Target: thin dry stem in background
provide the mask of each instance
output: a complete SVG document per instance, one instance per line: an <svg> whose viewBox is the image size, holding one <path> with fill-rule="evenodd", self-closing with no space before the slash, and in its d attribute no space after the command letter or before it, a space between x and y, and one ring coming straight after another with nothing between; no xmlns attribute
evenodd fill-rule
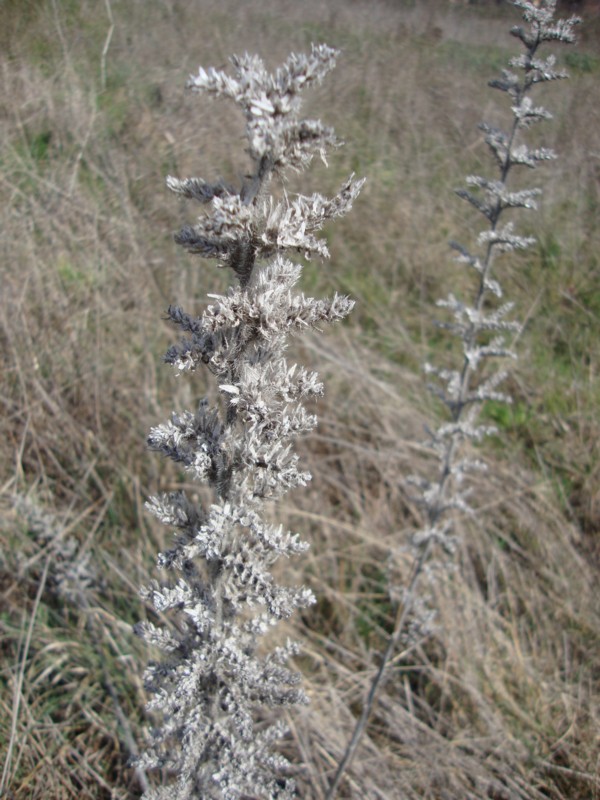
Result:
<svg viewBox="0 0 600 800"><path fill-rule="evenodd" d="M525 167L533 169L541 163L555 158L554 151L544 147L532 148L522 141L523 133L534 124L552 118L544 107L533 105L529 94L536 85L565 78L567 73L555 70L555 55L540 58L539 50L551 42L574 43L574 26L580 22L579 18L555 19L557 0L542 0L538 3L514 0L513 5L522 10L526 27L514 26L510 32L521 41L525 52L509 62L510 69L503 70L501 79L491 81L489 85L510 97L513 120L507 132L485 122L481 124L498 172L492 177L468 176L469 189L456 192L483 215L488 227L477 236L476 245L472 250L453 242L458 259L477 273L474 295L469 302L452 293L436 304L452 313L453 321L437 324L462 342L462 363L459 368L439 367L426 363L426 372L437 380L429 387L447 408L448 418L431 435L428 444L439 463L437 478L412 477L412 482L421 492L419 502L424 511L424 525L412 538L414 560L410 576L398 602L393 629L353 732L326 796L330 800L335 797L344 774L351 764L382 687L390 672L389 665L400 643L425 639L429 634L431 612L417 606L419 580L438 546L449 556L456 548L452 522L456 512L475 513L467 498L473 493L468 479L473 472L485 470L485 465L465 451L465 442L480 442L484 437L498 433L497 428L480 422L482 406L487 402L512 403L512 397L497 388L509 377L505 369L490 369L489 360L517 358L509 338L521 332L522 324L510 319L514 303L503 301L503 291L494 268L499 255L527 249L535 240L515 233L513 221L505 221L505 212L514 209L535 209L540 188L511 189L509 179L516 168ZM522 77L512 70L522 70Z"/></svg>

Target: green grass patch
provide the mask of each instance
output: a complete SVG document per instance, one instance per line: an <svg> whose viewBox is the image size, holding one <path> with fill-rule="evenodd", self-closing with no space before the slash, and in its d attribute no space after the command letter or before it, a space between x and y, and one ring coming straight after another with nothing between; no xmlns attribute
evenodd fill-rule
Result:
<svg viewBox="0 0 600 800"><path fill-rule="evenodd" d="M469 44L468 46L463 42L448 40L438 44L434 51L434 57L437 63L436 68L442 70L446 69L456 70L462 73L467 72L481 76L489 76L489 80L506 67L508 61L515 50L508 47Z"/></svg>
<svg viewBox="0 0 600 800"><path fill-rule="evenodd" d="M591 53L576 50L566 53L564 57L564 63L573 75L585 73L592 73L600 71L600 57Z"/></svg>

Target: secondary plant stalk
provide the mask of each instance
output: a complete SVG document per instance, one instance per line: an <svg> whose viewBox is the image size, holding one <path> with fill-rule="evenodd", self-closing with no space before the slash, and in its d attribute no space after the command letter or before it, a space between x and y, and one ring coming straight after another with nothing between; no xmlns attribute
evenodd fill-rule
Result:
<svg viewBox="0 0 600 800"><path fill-rule="evenodd" d="M477 236L477 246L482 252L482 256L457 244L452 244L460 261L476 271L478 276L471 303L459 299L452 294L437 304L451 313L452 321L439 324L461 342L463 357L460 370L425 365L426 371L436 379L429 387L446 407L449 421L443 422L431 436L429 445L439 464L437 480L414 476L410 481L419 488L425 526L412 537L413 563L409 579L397 608L393 629L350 739L326 795L326 800L333 800L357 750L380 693L390 675L389 666L400 643L408 637L407 628L413 614L419 579L438 544L448 553L454 550L453 518L457 512L474 513L463 485L468 473L485 467L463 450L466 441L478 442L496 429L477 422L485 401L511 402L511 398L497 388L507 375L506 370L487 370L490 359L516 358L507 341L508 334L521 330L521 324L508 318L513 304L501 302L503 291L491 272L498 254L527 248L534 240L514 234L511 222L500 228L500 219L507 209L536 207L535 198L540 192L538 188L511 192L507 185L510 172L519 167L535 168L540 162L554 158L554 153L544 148L534 150L519 142L521 131L551 116L544 108L533 106L529 98L530 89L537 84L566 77L565 73L555 71L553 55L542 61L537 55L539 47L546 42L574 42L573 29L579 19L555 20L556 0L542 0L539 5L525 0L515 0L514 5L521 9L528 28L515 27L510 31L524 44L524 54L511 60L510 67L523 71L522 79L511 70L503 70L502 78L489 84L510 96L513 121L507 133L483 123L486 140L497 166L497 176L493 178L474 176L467 178L467 184L476 191L462 190L456 193L475 207L487 220L487 229Z"/></svg>

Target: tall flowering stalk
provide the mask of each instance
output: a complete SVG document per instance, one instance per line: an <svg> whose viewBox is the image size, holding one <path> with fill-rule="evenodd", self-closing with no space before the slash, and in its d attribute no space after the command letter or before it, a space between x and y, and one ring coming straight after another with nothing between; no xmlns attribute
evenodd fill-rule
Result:
<svg viewBox="0 0 600 800"><path fill-rule="evenodd" d="M332 200L316 194L278 200L267 193L272 178L306 167L316 152L324 159L326 148L337 144L333 131L318 121L298 118L301 90L321 80L335 66L336 50L320 44L308 55L293 55L271 75L257 56L232 57L233 74L211 68L189 78L190 90L232 99L243 111L250 169L237 189L221 181L212 184L198 178L166 178L169 189L204 206L197 224L182 228L175 240L189 251L231 268L235 283L225 295L209 295L212 301L198 318L172 306L167 315L185 334L165 357L181 374L205 367L216 377L220 402L213 408L203 399L196 410L173 414L168 422L151 429L149 447L169 457L212 490L212 504L204 505L179 492L153 497L148 505L155 517L175 531L173 546L158 556L158 566L174 576L168 583L153 582L142 594L158 613L171 612L176 623L167 629L148 621L137 626L138 634L165 653L162 661L148 665L144 680L152 697L149 706L162 720L138 765L148 769L163 768L173 776L172 786L146 791L145 800L217 798L292 798L294 782L285 776L287 760L272 747L285 731L282 723L267 724L265 709L307 702L298 675L285 665L298 648L292 641L265 654L260 647L261 638L279 621L316 601L309 588L278 585L270 571L275 561L302 553L309 545L268 519L265 504L310 481L310 474L300 468L292 440L314 428L318 421L303 405L324 392L316 373L285 361L287 337L346 317L354 303L343 295L320 301L294 290L303 268L284 257L290 251L325 258L328 254L325 242L316 235L325 222L348 213L363 183L350 178Z"/></svg>
<svg viewBox="0 0 600 800"><path fill-rule="evenodd" d="M394 628L354 732L328 792L328 800L334 797L344 772L349 766L387 673L386 668L398 645L412 626L426 627L429 615L417 594L417 584L437 544L451 552L454 546L453 515L457 512L470 513L468 474L485 467L482 462L464 451L464 443L479 442L496 429L479 421L481 408L486 401L511 402L511 397L499 389L507 374L507 369L493 367L494 362L517 358L510 341L521 331L521 323L511 318L513 304L502 299L504 294L495 270L497 256L528 248L535 240L515 232L510 214L515 209L535 209L539 188L512 190L509 185L514 172L522 168L535 169L540 163L556 158L554 152L544 147L532 148L525 143L523 135L533 124L552 118L545 108L533 104L530 95L534 86L566 77L566 73L555 68L555 56L539 57L540 48L548 42L572 43L578 18L555 19L556 0L541 0L537 3L515 0L513 4L522 10L525 25L512 27L511 33L520 40L523 50L490 86L508 95L513 119L506 131L484 123L480 124L497 170L491 177L471 176L466 179L467 187L456 193L471 204L486 220L472 248L451 242L459 260L476 275L471 298L460 298L454 292L437 302L438 307L446 309L451 318L437 324L459 340L463 361L457 369L425 364L425 371L433 378L429 387L447 409L446 420L430 435L429 446L439 465L437 476L433 478L417 476L409 479L418 489L425 525L414 535L411 546L414 559L411 575L398 604Z"/></svg>
<svg viewBox="0 0 600 800"><path fill-rule="evenodd" d="M447 544L451 523L447 511L471 511L463 484L466 474L483 466L479 460L461 456L461 445L466 440L478 442L496 429L478 422L481 405L489 400L511 403L511 397L498 389L508 374L506 368L494 369L490 363L497 359L517 359L510 340L521 331L521 323L510 318L514 304L503 300L503 289L493 271L497 256L529 248L536 239L519 235L507 215L514 209L535 209L539 188L512 190L509 183L513 172L523 167L534 169L542 162L555 159L557 154L545 147L531 148L523 141L523 133L536 123L552 118L544 107L533 104L529 93L537 84L567 78L566 72L557 70L554 54L541 59L537 51L547 42L573 43L573 29L580 19L555 20L556 0L543 0L537 3L515 0L514 5L522 9L526 26L514 26L510 32L522 42L524 52L512 59L500 78L490 82L490 86L509 95L513 120L507 131L484 123L480 125L496 166L496 174L490 177L470 176L466 179L467 187L456 193L471 204L486 220L486 226L478 235L474 248L469 249L455 242L451 243L458 260L474 271L477 277L471 301L458 299L453 292L436 303L451 313L452 321L438 323L461 342L463 359L460 369L445 369L426 364L424 369L435 378L429 389L447 406L449 420L431 435L431 445L441 464L437 479L419 481L427 523L415 542L421 547L431 539Z"/></svg>

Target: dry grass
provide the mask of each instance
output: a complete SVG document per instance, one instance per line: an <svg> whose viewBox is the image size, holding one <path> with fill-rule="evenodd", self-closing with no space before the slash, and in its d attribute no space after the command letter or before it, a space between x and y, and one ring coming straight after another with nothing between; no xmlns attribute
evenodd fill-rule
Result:
<svg viewBox="0 0 600 800"><path fill-rule="evenodd" d="M420 520L404 478L429 466L419 440L437 411L425 393L418 365L429 352L444 346L430 324L432 300L462 277L452 264L445 241L467 235L474 218L451 194L467 172L477 172L486 155L475 124L500 101L484 85L514 46L506 34L513 12L480 6L447 10L442 3L341 2L112 1L113 35L105 4L88 0L21 0L0 6L1 108L0 422L0 592L2 672L0 739L5 757L3 788L12 798L125 798L139 795L140 780L125 763L146 730L139 676L147 655L130 630L144 612L136 596L166 535L143 512L144 497L185 480L144 449L148 427L207 391L204 384L175 379L159 362L173 335L159 317L170 301L201 309L205 293L222 288L227 276L178 252L167 234L194 213L162 191L164 173L234 176L244 165L232 109L185 96L180 87L198 64L223 64L232 51L262 52L272 64L317 39L343 48L339 68L311 98L311 111L334 125L349 145L332 156L329 173L316 167L289 188L330 191L353 169L370 180L351 217L331 230L332 263L307 267L306 290L352 292L359 302L354 320L331 336L298 343L299 355L324 374L327 388L318 434L302 445L315 480L276 513L311 539L310 557L285 573L312 586L321 602L292 626L305 645L300 663L313 701L308 711L293 715L288 750L297 767L302 797L320 799L350 731L391 622L389 555L393 550L395 586L410 569L401 547ZM545 190L543 208L534 221L541 245L527 261L513 262L506 286L529 321L512 387L517 401L509 415L490 409L504 436L485 448L490 469L475 488L482 514L460 524L461 545L454 570L441 570L425 589L439 610L437 633L398 661L342 795L354 798L581 800L600 797L597 757L599 608L594 590L600 568L598 427L600 194L599 58L591 22L583 45L571 59L573 79L554 88L547 101L557 118L543 133L562 158L539 176Z"/></svg>

